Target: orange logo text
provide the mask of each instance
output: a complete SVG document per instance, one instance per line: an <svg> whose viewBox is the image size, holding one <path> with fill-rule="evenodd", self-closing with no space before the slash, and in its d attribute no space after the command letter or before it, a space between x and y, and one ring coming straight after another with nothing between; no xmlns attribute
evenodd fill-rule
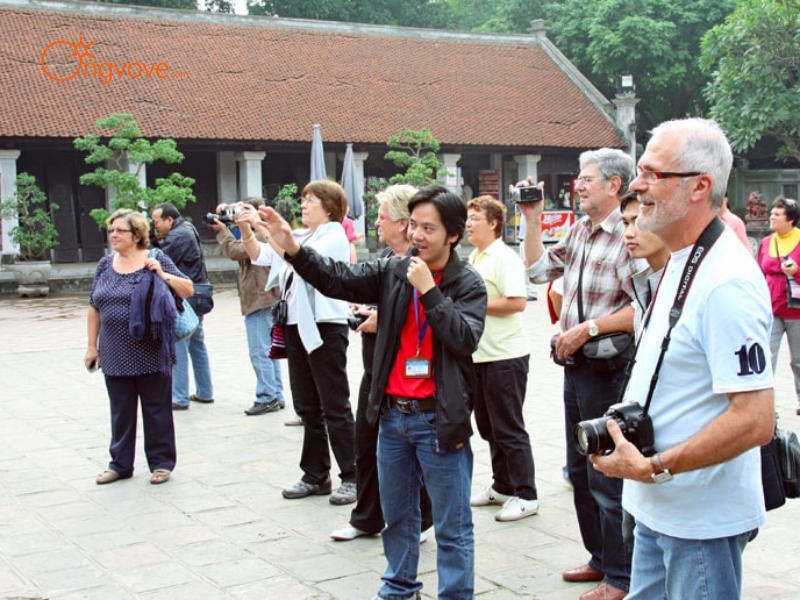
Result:
<svg viewBox="0 0 800 600"><path fill-rule="evenodd" d="M115 79L119 80L127 77L132 79L147 78L168 79L189 77L186 72L171 71L167 62L129 62L119 63L98 61L96 56L90 50L97 40L88 43L83 41L81 31L78 44L62 40L55 41L47 46L42 53L41 61L42 69L46 76L53 80L63 82L81 76L85 79L95 79L102 85L108 85ZM50 69L48 69L48 52L50 60ZM58 68L53 64L57 61Z"/></svg>

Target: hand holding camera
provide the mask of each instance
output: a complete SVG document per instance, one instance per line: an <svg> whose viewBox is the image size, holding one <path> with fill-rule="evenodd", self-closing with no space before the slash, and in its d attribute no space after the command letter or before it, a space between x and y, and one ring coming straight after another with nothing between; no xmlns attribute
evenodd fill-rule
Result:
<svg viewBox="0 0 800 600"><path fill-rule="evenodd" d="M798 271L797 264L791 257L787 256L782 260L781 265L782 269L786 275L790 276L794 276Z"/></svg>

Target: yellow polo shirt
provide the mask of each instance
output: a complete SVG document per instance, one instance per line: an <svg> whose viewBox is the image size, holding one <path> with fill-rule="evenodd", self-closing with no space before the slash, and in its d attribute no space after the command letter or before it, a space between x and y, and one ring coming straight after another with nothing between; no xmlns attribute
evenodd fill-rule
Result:
<svg viewBox="0 0 800 600"><path fill-rule="evenodd" d="M469 261L484 279L489 300L504 297L516 297L527 298L527 277L524 265L519 255L498 238L482 252L475 250L469 255ZM521 312L505 316L487 316L484 331L477 350L473 355L473 361L477 363L490 362L521 357L530 354L529 343L523 332Z"/></svg>

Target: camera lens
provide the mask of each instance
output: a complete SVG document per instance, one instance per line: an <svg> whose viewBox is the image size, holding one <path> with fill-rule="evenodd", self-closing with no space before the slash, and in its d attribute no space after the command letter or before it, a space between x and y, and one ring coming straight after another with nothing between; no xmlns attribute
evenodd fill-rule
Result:
<svg viewBox="0 0 800 600"><path fill-rule="evenodd" d="M574 427L574 438L580 452L585 455L589 455L608 450L613 450L615 446L614 442L609 433L606 424L609 419L608 415L599 418L580 422Z"/></svg>

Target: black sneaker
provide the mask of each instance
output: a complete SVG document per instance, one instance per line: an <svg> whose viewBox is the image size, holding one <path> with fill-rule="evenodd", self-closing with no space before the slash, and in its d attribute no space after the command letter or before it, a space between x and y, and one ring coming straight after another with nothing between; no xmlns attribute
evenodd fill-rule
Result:
<svg viewBox="0 0 800 600"><path fill-rule="evenodd" d="M313 495L327 495L331 493L331 482L329 478L326 482L319 484L311 484L302 480L290 487L283 490L282 493L283 497L287 499L298 499L307 497Z"/></svg>
<svg viewBox="0 0 800 600"><path fill-rule="evenodd" d="M246 415L253 416L260 415L280 410L279 401L274 399L273 401L262 403L255 402L252 407L244 411Z"/></svg>

